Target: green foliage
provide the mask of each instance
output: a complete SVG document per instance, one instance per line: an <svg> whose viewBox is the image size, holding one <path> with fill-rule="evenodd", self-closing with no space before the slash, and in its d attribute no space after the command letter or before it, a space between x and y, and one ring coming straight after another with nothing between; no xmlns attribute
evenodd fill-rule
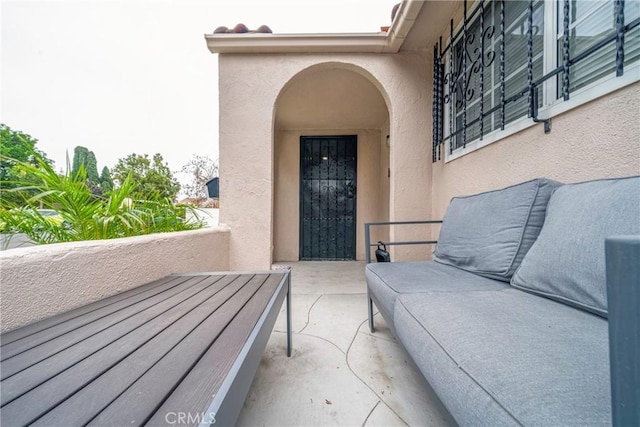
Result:
<svg viewBox="0 0 640 427"><path fill-rule="evenodd" d="M88 187L90 188L93 194L102 194L102 190L97 168L97 161L94 153L85 147L79 146L74 147L74 156L72 166L71 176L77 176L80 168L84 168Z"/></svg>
<svg viewBox="0 0 640 427"><path fill-rule="evenodd" d="M155 154L151 160L147 154L139 155L134 153L124 158L119 159L116 165L112 170L112 178L120 184L130 175L137 186L133 194L138 198L144 199L163 198L174 200L180 189L180 185L171 172L167 164L165 163L161 154Z"/></svg>
<svg viewBox="0 0 640 427"><path fill-rule="evenodd" d="M87 175L87 180L94 183L99 183L99 177L97 167L97 161L95 155L92 151L89 151L88 156L87 154L85 168Z"/></svg>
<svg viewBox="0 0 640 427"><path fill-rule="evenodd" d="M33 163L35 160L34 153L38 155L42 160L49 164L52 164L51 160L47 159L46 155L42 152L35 148L38 140L20 131L15 131L5 124L0 124L0 154L3 158L0 162L3 165L9 162L17 161Z"/></svg>
<svg viewBox="0 0 640 427"><path fill-rule="evenodd" d="M86 158L88 154L89 150L85 147L79 146L74 147L74 155L72 165L71 176L77 176L79 171L80 167L84 167L86 171Z"/></svg>
<svg viewBox="0 0 640 427"><path fill-rule="evenodd" d="M41 160L51 166L52 161L48 159L45 154L36 148L37 140L22 132L13 130L5 124L0 124L0 189L5 190L16 187L15 181L28 181L30 177L22 174L22 171L15 167L20 162L35 164L36 160L35 155L38 155ZM16 194L8 193L3 194L0 205L4 206L7 203L16 203L21 200Z"/></svg>
<svg viewBox="0 0 640 427"><path fill-rule="evenodd" d="M113 190L114 186L114 185L109 169L105 166L102 170L100 177L99 184L100 182L100 187L103 193L106 193Z"/></svg>
<svg viewBox="0 0 640 427"><path fill-rule="evenodd" d="M23 203L0 207L0 227L5 234L24 233L32 240L40 244L72 241L106 239L199 228L204 225L201 221L185 221L184 216L184 207L175 205L167 198L160 197L152 199L136 200L134 195L138 185L132 175L128 175L122 180L119 188L107 192L102 196L95 196L87 185L86 172L82 164L74 174L58 175L49 164L36 154L34 156L36 165L26 162L14 161L22 176L28 176L32 179L17 182L18 186L7 191L19 195ZM41 215L38 208L52 209L59 213L59 219Z"/></svg>

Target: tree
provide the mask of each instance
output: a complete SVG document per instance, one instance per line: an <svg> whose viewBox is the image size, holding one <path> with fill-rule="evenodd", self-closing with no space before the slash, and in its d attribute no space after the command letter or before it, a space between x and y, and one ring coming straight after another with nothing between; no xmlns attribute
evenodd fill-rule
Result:
<svg viewBox="0 0 640 427"><path fill-rule="evenodd" d="M0 178L3 178L9 169L15 165L15 161L28 162L36 166L36 161L34 153L40 156L47 164L52 165L52 161L46 157L46 154L35 147L38 140L20 131L15 131L5 124L0 124L0 155L3 157L0 160Z"/></svg>
<svg viewBox="0 0 640 427"><path fill-rule="evenodd" d="M22 162L30 164L34 166L38 166L37 156L47 165L52 166L53 162L47 158L45 153L36 148L37 140L29 135L19 131L15 131L5 124L0 124L0 189L2 189L2 205L4 206L6 202L17 203L21 203L20 194L7 191L18 186L17 181L23 182L31 180L31 176L24 176L25 171L17 167L18 162Z"/></svg>
<svg viewBox="0 0 640 427"><path fill-rule="evenodd" d="M94 153L85 147L79 146L74 147L74 157L73 159L71 177L76 177L81 165L84 167L87 181L96 186L100 183L97 167L97 161Z"/></svg>
<svg viewBox="0 0 640 427"><path fill-rule="evenodd" d="M89 152L86 159L86 166L87 180L93 183L99 184L99 177L97 167L97 161L95 155L91 150Z"/></svg>
<svg viewBox="0 0 640 427"><path fill-rule="evenodd" d="M109 169L105 166L102 170L99 181L100 187L103 193L106 193L114 189L114 185Z"/></svg>
<svg viewBox="0 0 640 427"><path fill-rule="evenodd" d="M87 186L93 194L98 196L103 194L103 190L100 184L100 179L97 168L97 161L94 153L85 147L79 146L74 147L74 156L72 166L71 177L74 179L84 179ZM78 173L82 168L84 173L80 174Z"/></svg>
<svg viewBox="0 0 640 427"><path fill-rule="evenodd" d="M22 193L20 204L4 203L0 208L0 227L3 234L14 235L21 232L35 242L40 244L84 240L106 239L199 228L205 224L196 217L186 218L185 213L188 207L176 205L165 197L149 198L142 200L135 200L134 192L137 186L130 174L117 188L101 196L96 196L90 188L82 164L74 177L69 172L59 175L53 168L34 153L34 164L15 160L15 166L20 173L16 175L29 179L18 182L12 193ZM43 215L39 209L56 210L57 215L53 216Z"/></svg>
<svg viewBox="0 0 640 427"><path fill-rule="evenodd" d="M190 182L184 186L182 190L187 197L196 198L207 198L208 194L206 184L209 180L217 176L218 176L218 160L214 161L210 157L194 155L182 168L182 171L190 176Z"/></svg>
<svg viewBox="0 0 640 427"><path fill-rule="evenodd" d="M147 154L141 155L133 153L124 158L119 159L117 163L112 170L112 178L119 183L124 182L127 176L131 175L133 180L138 184L134 194L137 198L146 199L144 198L166 197L173 200L180 189L180 185L171 172L168 166L164 161L162 155L158 153L154 155L151 160Z"/></svg>

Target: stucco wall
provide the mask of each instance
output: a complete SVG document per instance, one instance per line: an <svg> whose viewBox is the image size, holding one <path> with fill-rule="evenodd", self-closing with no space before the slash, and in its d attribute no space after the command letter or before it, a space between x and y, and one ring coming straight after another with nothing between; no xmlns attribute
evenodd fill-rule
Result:
<svg viewBox="0 0 640 427"><path fill-rule="evenodd" d="M299 257L299 228L300 212L299 208L300 136L319 135L357 135L357 196L356 255L359 260L364 259L364 223L381 220L380 182L382 178L386 179L386 168L383 174L380 170L380 148L381 134L379 130L307 130L301 131L289 130L276 132L275 155L275 173L274 240L274 261L297 261Z"/></svg>
<svg viewBox="0 0 640 427"><path fill-rule="evenodd" d="M432 130L431 123L432 87L427 83L431 70L431 60L424 55L415 53L411 58L411 63L403 64L406 70L396 70L398 79L393 82L403 90L393 94L400 97L393 100L390 127L390 178L389 221L411 221L424 219L432 209L431 179L432 175L431 150L431 140ZM422 240L429 231L429 227L413 226L397 226L390 229L390 240L397 241ZM399 246L392 249L392 260L397 261L419 260L429 256L431 249L422 246Z"/></svg>
<svg viewBox="0 0 640 427"><path fill-rule="evenodd" d="M389 189L389 216L391 220L412 219L431 211L430 181L431 176L429 110L431 102L425 82L428 65L423 55L416 53L402 53L391 55L369 54L266 55L221 54L219 58L220 143L221 208L220 221L230 226L233 231L230 241L230 269L269 268L272 260L274 221L274 122L278 96L290 81L299 73L312 66L343 67L361 74L376 86L385 100L390 114L389 131L391 136L390 163L392 174ZM401 252L412 253L411 247Z"/></svg>
<svg viewBox="0 0 640 427"><path fill-rule="evenodd" d="M380 159L379 172L380 176L379 183L379 209L377 221L389 221L390 209L389 203L390 191L390 138L389 121L387 120L383 127L380 137ZM373 227L371 241L389 241L389 231L388 227Z"/></svg>
<svg viewBox="0 0 640 427"><path fill-rule="evenodd" d="M432 180L433 208L431 217L438 219L443 216L451 198L458 195L466 195L499 188L539 177L545 177L568 183L608 177L618 177L640 174L640 83L636 83L598 98L552 118L552 132L544 135L543 124L536 125L447 163L442 160L433 165ZM460 25L463 15L463 5L460 1L453 14L454 26ZM439 29L444 40L449 36L449 24L447 20ZM432 37L426 46L434 46L439 40ZM428 84L432 86L432 75L429 69ZM429 50L427 59L430 63L433 59ZM625 69L626 74L637 71Z"/></svg>
<svg viewBox="0 0 640 427"><path fill-rule="evenodd" d="M0 293L0 328L4 331L77 307L174 273L205 271L225 271L229 269L228 254L229 228L224 226L191 231L158 234L120 239L65 243L14 249L0 253L1 270Z"/></svg>
<svg viewBox="0 0 640 427"><path fill-rule="evenodd" d="M298 136L313 132L288 130L282 139L291 150L273 150L277 140L274 130L279 96L297 75L309 69L342 67L358 73L373 83L384 99L389 112L388 130L380 126L380 154L369 158L380 165L377 175L378 195L369 199L385 206L375 211L376 219L396 221L442 217L451 197L498 188L541 176L567 182L640 173L640 119L640 87L638 83L597 99L553 118L551 134L544 134L542 125L536 125L450 162L431 163L431 52L402 52L388 55L363 54L307 55L220 55L220 140L222 185L225 190L221 196L221 222L229 224L234 231L230 241L230 268L235 269L269 268L273 254L277 260L295 259L298 248ZM391 240L409 240L437 235L438 227L395 227L388 233ZM429 258L431 248L403 246L394 249L394 261ZM368 220L363 217L358 224L358 257L364 256L361 223ZM321 128L314 131L338 134L350 133L343 129ZM386 160L392 177L384 181ZM390 136L388 154L384 142L386 131ZM290 165L282 168L273 166L276 154L278 164Z"/></svg>
<svg viewBox="0 0 640 427"><path fill-rule="evenodd" d="M433 165L433 217L442 218L452 196L470 194L503 187L538 177L545 177L567 183L607 177L616 177L640 174L640 82L627 87L578 107L552 119L552 132L544 135L542 124L530 128L445 164L443 160Z"/></svg>

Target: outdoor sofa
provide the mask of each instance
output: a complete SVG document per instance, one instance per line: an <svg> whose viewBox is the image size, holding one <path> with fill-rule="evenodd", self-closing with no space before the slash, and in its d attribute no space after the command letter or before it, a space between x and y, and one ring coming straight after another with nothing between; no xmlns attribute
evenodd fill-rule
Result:
<svg viewBox="0 0 640 427"><path fill-rule="evenodd" d="M449 412L460 425L607 425L612 423L607 292L605 276L605 238L615 235L640 235L640 176L563 185L548 179L537 179L495 191L452 199L444 217L432 261L376 263L366 265L366 276L371 317L373 302L391 330L406 350ZM638 272L637 261L631 268Z"/></svg>

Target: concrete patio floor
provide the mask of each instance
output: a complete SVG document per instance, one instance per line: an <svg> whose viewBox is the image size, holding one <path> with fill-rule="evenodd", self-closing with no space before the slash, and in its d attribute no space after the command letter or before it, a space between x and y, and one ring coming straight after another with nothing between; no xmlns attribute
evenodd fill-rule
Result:
<svg viewBox="0 0 640 427"><path fill-rule="evenodd" d="M375 316L376 332L371 334L367 326L366 292L363 262L297 262L284 264L292 267L292 307L293 351L291 359L286 357L286 324L283 308L277 322L238 420L238 425L247 426L269 425L322 426L334 425L355 426L446 426L454 423L403 350L390 333L380 315Z"/></svg>

